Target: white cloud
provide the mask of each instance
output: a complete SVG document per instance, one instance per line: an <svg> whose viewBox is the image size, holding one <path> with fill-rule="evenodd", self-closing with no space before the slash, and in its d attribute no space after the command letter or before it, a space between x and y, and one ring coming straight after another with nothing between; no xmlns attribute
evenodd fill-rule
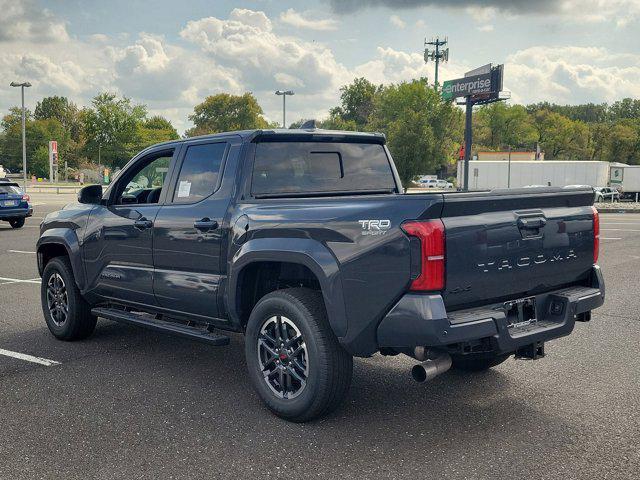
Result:
<svg viewBox="0 0 640 480"><path fill-rule="evenodd" d="M181 36L199 47L218 63L238 71L240 80L246 88L256 91L271 91L280 86L276 77L283 79L283 74L295 78L301 94L335 87L337 82L341 81L346 73L346 69L336 61L332 52L322 44L304 41L295 37L281 36L273 32L272 25L266 16L258 24L246 21L247 18L256 18L256 12L235 9L227 20L210 17L188 22L187 26L180 32Z"/></svg>
<svg viewBox="0 0 640 480"><path fill-rule="evenodd" d="M273 94L276 89L291 88L297 93L287 104L289 120L324 117L339 100L339 87L362 75L375 83L388 83L426 77L433 82L433 63L425 64L421 53L402 51L386 46L375 47L370 55L351 65L337 60L334 48L321 43L304 40L288 31L281 33L281 17L276 24L263 12L235 8L226 18L209 17L191 21L182 26L180 41L167 40L177 32L166 32L167 37L144 33L135 36L94 34L85 37L61 36L58 43L42 42L42 36L14 37L5 30L0 31L0 69L7 81L0 85L0 107L4 111L19 101L18 91L7 86L10 80L30 80L33 84L27 99L31 106L45 95L66 95L81 105L88 105L92 97L105 90L129 96L136 102L147 103L150 113L166 115L181 132L189 127L187 119L194 106L208 95L224 92L236 93L253 92L270 119L279 120L281 113L281 99ZM546 100L564 103L613 101L625 96L640 97L640 54L616 54L602 48L536 46L515 52L505 62L505 87L512 91L514 101L527 103ZM456 78L475 65L459 64L455 60L441 65L440 79ZM486 21L477 25L480 30L490 27L494 13L482 10ZM45 23L64 27L64 23L44 12ZM25 5L16 3L18 11L27 12ZM294 12L306 20L312 17ZM2 16L0 27L6 23Z"/></svg>
<svg viewBox="0 0 640 480"><path fill-rule="evenodd" d="M48 10L40 10L32 0L22 0L18 1L8 0L0 0L0 11L2 14L0 17L0 42L5 41L16 41L14 40L41 42L51 42L66 41L68 37L65 24L61 21L53 16Z"/></svg>
<svg viewBox="0 0 640 480"><path fill-rule="evenodd" d="M494 31L494 26L491 24L486 24L477 27L479 31L484 32L490 32Z"/></svg>
<svg viewBox="0 0 640 480"><path fill-rule="evenodd" d="M338 26L338 22L334 19L312 19L306 14L302 14L296 11L292 8L290 8L280 14L280 21L291 26L302 29L307 29L319 31L326 31L337 30Z"/></svg>
<svg viewBox="0 0 640 480"><path fill-rule="evenodd" d="M626 54L616 54L603 48L565 46L567 47L533 47L521 50L509 56L505 64L505 88L512 90L514 103L527 103L545 100L558 103L611 102L624 97L640 97L640 55Z"/></svg>
<svg viewBox="0 0 640 480"><path fill-rule="evenodd" d="M403 29L406 27L406 22L402 20L399 16L395 15L391 15L389 18L390 23L394 26L398 28Z"/></svg>

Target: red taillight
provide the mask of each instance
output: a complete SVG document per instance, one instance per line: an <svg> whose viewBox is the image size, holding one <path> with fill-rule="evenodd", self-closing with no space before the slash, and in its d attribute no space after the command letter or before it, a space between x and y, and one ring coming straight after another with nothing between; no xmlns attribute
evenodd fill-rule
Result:
<svg viewBox="0 0 640 480"><path fill-rule="evenodd" d="M23 200L29 202L30 200L30 196L27 194L23 194L22 199Z"/></svg>
<svg viewBox="0 0 640 480"><path fill-rule="evenodd" d="M599 248L600 232L599 213L596 208L592 205L593 230L594 240L594 248L593 252L594 264L597 263L599 256Z"/></svg>
<svg viewBox="0 0 640 480"><path fill-rule="evenodd" d="M442 220L435 220L431 221L412 221L404 223L401 227L406 234L420 240L420 255L421 263L419 275L411 282L410 289L414 291L428 291L443 290L445 283L445 229Z"/></svg>

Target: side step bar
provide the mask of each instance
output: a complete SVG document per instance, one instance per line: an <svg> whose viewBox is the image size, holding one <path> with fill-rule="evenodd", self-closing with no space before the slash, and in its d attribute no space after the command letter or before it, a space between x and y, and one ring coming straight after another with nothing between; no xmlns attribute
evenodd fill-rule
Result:
<svg viewBox="0 0 640 480"><path fill-rule="evenodd" d="M229 344L230 338L224 335L212 333L201 327L195 327L177 323L156 319L150 315L144 314L139 314L118 309L108 308L93 308L91 311L93 315L118 322L145 328L167 334L201 342L216 346L223 346Z"/></svg>

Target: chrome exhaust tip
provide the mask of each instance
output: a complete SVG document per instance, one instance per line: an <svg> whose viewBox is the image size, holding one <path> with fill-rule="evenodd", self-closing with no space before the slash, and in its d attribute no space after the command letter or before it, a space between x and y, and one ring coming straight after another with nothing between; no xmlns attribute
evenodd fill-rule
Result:
<svg viewBox="0 0 640 480"><path fill-rule="evenodd" d="M414 380L420 383L434 379L437 376L444 373L450 369L452 365L452 359L448 353L439 353L438 355L412 367L411 374Z"/></svg>

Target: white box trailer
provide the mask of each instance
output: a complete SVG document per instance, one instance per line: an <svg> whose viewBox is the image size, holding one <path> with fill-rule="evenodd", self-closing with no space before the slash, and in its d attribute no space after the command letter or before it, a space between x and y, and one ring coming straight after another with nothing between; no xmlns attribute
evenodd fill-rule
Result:
<svg viewBox="0 0 640 480"><path fill-rule="evenodd" d="M499 188L519 188L532 185L545 186L589 185L595 187L608 186L610 166L609 162L597 161L512 161L509 168L509 161L469 161L469 190L489 190ZM464 161L458 161L457 177L458 185L463 186L464 170Z"/></svg>
<svg viewBox="0 0 640 480"><path fill-rule="evenodd" d="M623 198L631 199L636 201L640 200L640 165L628 165L616 163L611 165L610 172L610 186L617 188L622 194Z"/></svg>

